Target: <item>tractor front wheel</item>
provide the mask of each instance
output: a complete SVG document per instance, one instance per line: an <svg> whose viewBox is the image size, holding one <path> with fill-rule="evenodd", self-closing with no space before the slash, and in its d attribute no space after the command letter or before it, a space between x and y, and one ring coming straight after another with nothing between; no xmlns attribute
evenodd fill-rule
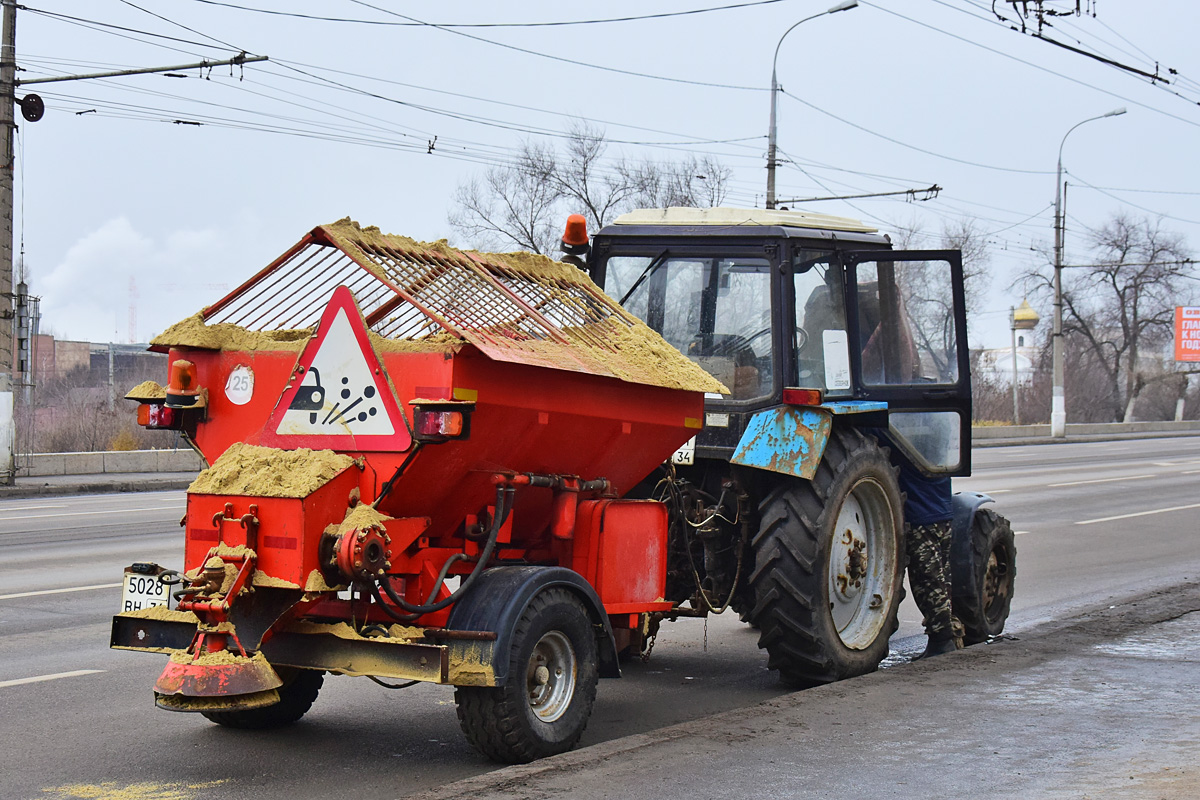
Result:
<svg viewBox="0 0 1200 800"><path fill-rule="evenodd" d="M756 601L750 619L760 627L759 646L769 651L768 667L779 671L783 681L796 687L824 683L872 672L888 653L888 639L897 627L897 610L901 599L904 561L901 496L895 468L875 440L850 427L835 427L813 480L781 480L759 503L760 528L754 540L755 566L751 581Z"/></svg>
<svg viewBox="0 0 1200 800"><path fill-rule="evenodd" d="M969 530L952 542L951 559L953 612L964 625L964 643L970 645L984 642L1002 632L1009 614L1016 574L1016 558L1015 538L1008 519L990 509L982 508L976 511Z"/></svg>
<svg viewBox="0 0 1200 800"><path fill-rule="evenodd" d="M592 711L598 679L598 646L590 617L579 599L568 590L553 588L536 595L513 629L507 682L501 687L458 687L455 693L458 717L469 742L489 758L500 763L524 763L570 750L580 740Z"/></svg>

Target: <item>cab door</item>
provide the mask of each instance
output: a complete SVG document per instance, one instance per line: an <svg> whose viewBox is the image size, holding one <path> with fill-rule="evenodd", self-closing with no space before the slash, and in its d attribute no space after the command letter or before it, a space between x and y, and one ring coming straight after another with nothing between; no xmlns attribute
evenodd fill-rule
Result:
<svg viewBox="0 0 1200 800"><path fill-rule="evenodd" d="M955 250L906 251L844 251L841 256L844 272L851 372L855 398L887 402L889 436L914 464L929 473L956 476L970 475L971 394L961 254Z"/></svg>

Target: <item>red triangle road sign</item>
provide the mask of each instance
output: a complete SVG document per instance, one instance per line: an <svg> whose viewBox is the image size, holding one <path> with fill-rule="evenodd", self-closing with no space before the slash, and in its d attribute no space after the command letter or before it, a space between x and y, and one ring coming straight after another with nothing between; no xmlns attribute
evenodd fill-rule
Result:
<svg viewBox="0 0 1200 800"><path fill-rule="evenodd" d="M412 445L411 433L368 335L365 322L352 293L346 286L337 286L323 314L315 334L306 345L290 382L283 392L263 431L262 444L285 449L306 448L366 452L402 452Z"/></svg>

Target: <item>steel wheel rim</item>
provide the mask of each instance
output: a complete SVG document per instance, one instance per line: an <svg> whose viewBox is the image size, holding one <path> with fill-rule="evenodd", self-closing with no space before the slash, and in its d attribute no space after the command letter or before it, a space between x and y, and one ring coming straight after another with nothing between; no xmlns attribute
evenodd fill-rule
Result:
<svg viewBox="0 0 1200 800"><path fill-rule="evenodd" d="M533 648L526 671L527 694L530 708L536 718L543 722L552 723L562 717L569 708L574 694L578 670L575 650L567 636L558 630L545 633Z"/></svg>
<svg viewBox="0 0 1200 800"><path fill-rule="evenodd" d="M998 546L990 552L984 574L984 585L983 600L985 617L990 621L994 622L1000 615L1004 602L1008 594L1008 586L1007 553L1004 548Z"/></svg>
<svg viewBox="0 0 1200 800"><path fill-rule="evenodd" d="M885 625L887 612L895 590L896 572L895 518L885 488L873 478L862 478L850 488L834 523L828 568L828 585L830 614L836 631L843 644L850 649L865 649L874 642Z"/></svg>

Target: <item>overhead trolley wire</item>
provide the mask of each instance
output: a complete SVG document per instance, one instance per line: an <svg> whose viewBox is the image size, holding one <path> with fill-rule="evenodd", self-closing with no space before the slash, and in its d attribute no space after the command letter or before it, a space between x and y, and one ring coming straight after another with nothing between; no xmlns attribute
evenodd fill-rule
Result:
<svg viewBox="0 0 1200 800"><path fill-rule="evenodd" d="M586 62L520 47L488 39L456 29L422 21L360 0L348 0L359 5L429 27L494 46L563 63L609 72L654 80L713 88L759 92L770 92L768 87L732 85L656 75Z"/></svg>
<svg viewBox="0 0 1200 800"><path fill-rule="evenodd" d="M680 11L618 17L576 20L529 22L451 23L435 23L438 28L525 28L556 27L616 23L679 17L781 3L790 0L753 0L748 2ZM398 22L307 14L254 7L218 0L192 0L198 3L263 14L326 22L362 24L379 26L418 27L427 23L412 21Z"/></svg>
<svg viewBox="0 0 1200 800"><path fill-rule="evenodd" d="M1200 121L1192 120L1166 110L1125 96L1053 70L1035 63L1017 57L998 49L987 46L964 36L958 35L884 7L868 0L859 0L861 5L873 8L916 25L942 34L962 42L985 50L999 56L1025 65L1037 70L1121 100L1125 102L1168 117L1192 126L1200 127Z"/></svg>

